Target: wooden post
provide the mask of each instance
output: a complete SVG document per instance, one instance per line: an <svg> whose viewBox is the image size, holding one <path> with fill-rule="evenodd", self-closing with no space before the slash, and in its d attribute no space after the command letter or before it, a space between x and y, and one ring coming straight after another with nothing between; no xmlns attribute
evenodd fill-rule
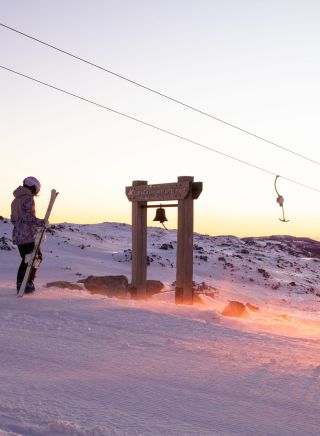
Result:
<svg viewBox="0 0 320 436"><path fill-rule="evenodd" d="M178 304L193 304L193 225L194 221L193 204L193 198L191 186L194 179L193 177L178 177L178 182L186 181L190 181L190 192L186 198L178 201L178 224L177 247L177 255L176 286L175 302Z"/></svg>
<svg viewBox="0 0 320 436"><path fill-rule="evenodd" d="M147 202L143 201L133 201L132 204L132 286L136 292L136 298L141 299L146 298L146 281L147 259L147 207L146 209ZM147 181L133 181L132 186L143 185L147 185Z"/></svg>

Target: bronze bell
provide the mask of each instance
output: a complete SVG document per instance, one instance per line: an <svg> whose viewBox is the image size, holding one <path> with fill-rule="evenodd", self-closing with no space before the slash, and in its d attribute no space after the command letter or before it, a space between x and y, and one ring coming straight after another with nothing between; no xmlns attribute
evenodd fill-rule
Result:
<svg viewBox="0 0 320 436"><path fill-rule="evenodd" d="M166 221L168 221L165 214L165 209L160 206L160 207L156 209L156 215L153 221L157 221L161 223L162 224Z"/></svg>

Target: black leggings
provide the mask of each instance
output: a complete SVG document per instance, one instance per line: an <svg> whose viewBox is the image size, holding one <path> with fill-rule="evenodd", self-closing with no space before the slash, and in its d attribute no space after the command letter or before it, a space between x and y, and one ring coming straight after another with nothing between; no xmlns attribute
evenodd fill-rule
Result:
<svg viewBox="0 0 320 436"><path fill-rule="evenodd" d="M27 263L25 263L25 256L33 251L34 247L34 242L25 244L21 245L18 245L19 252L22 259L18 270L17 277L17 283L22 283L25 273L27 269ZM33 267L30 273L29 279L28 282L32 282L35 278L37 268ZM39 248L37 256L42 262L42 254Z"/></svg>

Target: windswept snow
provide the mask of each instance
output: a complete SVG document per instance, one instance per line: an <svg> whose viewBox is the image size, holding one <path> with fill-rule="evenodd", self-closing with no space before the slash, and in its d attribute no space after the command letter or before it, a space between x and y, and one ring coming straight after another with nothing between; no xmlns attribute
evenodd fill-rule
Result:
<svg viewBox="0 0 320 436"><path fill-rule="evenodd" d="M66 280L74 282L89 275L125 275L130 279L131 226L117 223L93 225L60 224L52 227L43 246L44 260L38 275L36 294L18 299L15 293L15 275L19 260L18 252L11 244L11 224L1 221L0 229L0 435L35 435L40 436L75 435L79 436L166 435L318 435L320 426L320 329L319 242L288 237L258 238L213 237L194 235L194 275L197 286L204 281L212 292L201 297L203 303L192 306L174 305L173 283L175 278L176 232L153 228L148 229L148 278L162 280L166 285L164 291L143 302L91 294L86 291L46 288L46 283L55 280ZM247 319L226 318L220 314L230 299L259 306L259 312L248 311Z"/></svg>

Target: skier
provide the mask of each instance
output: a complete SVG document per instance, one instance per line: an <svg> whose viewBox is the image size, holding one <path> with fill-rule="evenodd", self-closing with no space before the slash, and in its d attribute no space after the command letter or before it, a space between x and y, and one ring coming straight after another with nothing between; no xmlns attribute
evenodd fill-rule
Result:
<svg viewBox="0 0 320 436"><path fill-rule="evenodd" d="M11 221L14 225L12 237L14 244L18 246L19 252L22 260L17 273L17 293L19 290L27 268L26 255L33 251L35 244L36 227L45 225L45 220L36 218L34 197L39 194L41 187L39 180L34 177L30 176L23 180L23 186L20 186L13 192L14 198L11 205ZM36 268L33 267L31 271L29 279L24 293L31 293L35 291L34 281L36 273ZM38 251L39 263L42 259L42 254L40 250Z"/></svg>

